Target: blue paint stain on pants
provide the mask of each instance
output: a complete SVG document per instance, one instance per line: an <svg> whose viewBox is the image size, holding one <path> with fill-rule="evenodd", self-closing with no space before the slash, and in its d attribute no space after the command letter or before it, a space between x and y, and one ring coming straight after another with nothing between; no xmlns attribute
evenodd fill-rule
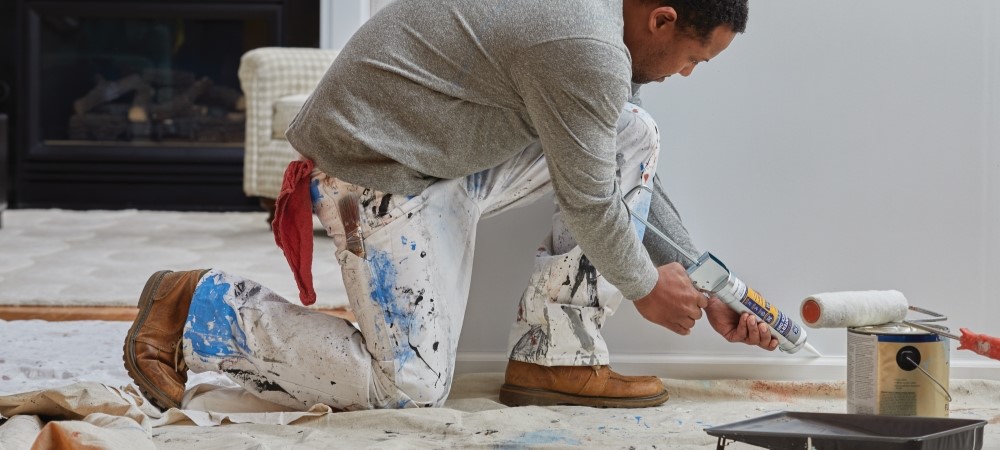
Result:
<svg viewBox="0 0 1000 450"><path fill-rule="evenodd" d="M193 352L203 356L214 357L222 357L249 353L244 332L240 327L234 308L223 300L232 291L230 283L217 283L219 276L213 275L203 279L194 292L187 321L188 327L184 334L184 338L190 340Z"/></svg>
<svg viewBox="0 0 1000 450"><path fill-rule="evenodd" d="M368 262L371 274L371 278L369 284L372 300L378 304L383 313L385 321L390 327L396 329L396 335L399 342L395 343L394 355L397 365L397 370L401 367L415 355L414 349L409 345L408 337L414 323L414 317L400 304L395 294L397 272L389 252L375 249L368 249Z"/></svg>
<svg viewBox="0 0 1000 450"><path fill-rule="evenodd" d="M638 193L634 204L630 208L634 214L638 215L648 221L648 219L651 203L651 194L648 192L643 190ZM630 217L636 230L639 240L643 239L647 226L634 217Z"/></svg>
<svg viewBox="0 0 1000 450"><path fill-rule="evenodd" d="M320 181L316 179L312 179L310 183L310 194L312 203L314 204L322 200L324 197L322 193L319 188Z"/></svg>

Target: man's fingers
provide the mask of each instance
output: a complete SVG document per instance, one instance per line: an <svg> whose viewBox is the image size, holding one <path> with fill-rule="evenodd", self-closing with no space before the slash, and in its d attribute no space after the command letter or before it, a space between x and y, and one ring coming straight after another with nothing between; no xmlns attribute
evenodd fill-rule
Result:
<svg viewBox="0 0 1000 450"><path fill-rule="evenodd" d="M690 334L691 329L695 326L696 322L695 320L688 317L678 317L673 321L669 323L668 329L669 329L680 335L686 335Z"/></svg>
<svg viewBox="0 0 1000 450"><path fill-rule="evenodd" d="M732 342L741 342L746 343L748 339L748 335L746 321L746 314L742 313L737 320L735 328L732 332Z"/></svg>
<svg viewBox="0 0 1000 450"><path fill-rule="evenodd" d="M703 309L707 307L709 302L709 299L703 295L698 294L699 299L697 303L699 309Z"/></svg>
<svg viewBox="0 0 1000 450"><path fill-rule="evenodd" d="M772 350L777 347L778 340L772 336L771 337L770 329L766 323L762 322L758 325L758 329L760 336L759 346L765 349Z"/></svg>
<svg viewBox="0 0 1000 450"><path fill-rule="evenodd" d="M744 321L747 331L747 338L745 342L750 345L758 346L761 341L761 337L759 333L757 321L755 317L749 314L747 314Z"/></svg>
<svg viewBox="0 0 1000 450"><path fill-rule="evenodd" d="M771 336L770 329L766 323L761 322L758 326L758 331L760 338L758 346L767 350L773 350L777 347L779 343L777 339Z"/></svg>
<svg viewBox="0 0 1000 450"><path fill-rule="evenodd" d="M772 337L770 333L770 327L765 323L761 321L758 326L760 337L760 342L764 343L768 343Z"/></svg>
<svg viewBox="0 0 1000 450"><path fill-rule="evenodd" d="M682 336L690 334L690 328L686 328L681 325L676 323L672 323L667 327L672 331Z"/></svg>

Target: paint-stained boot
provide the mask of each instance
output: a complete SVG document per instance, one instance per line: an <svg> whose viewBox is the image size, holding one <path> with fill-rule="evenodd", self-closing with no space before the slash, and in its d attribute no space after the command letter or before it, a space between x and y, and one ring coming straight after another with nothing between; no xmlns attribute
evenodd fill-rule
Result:
<svg viewBox="0 0 1000 450"><path fill-rule="evenodd" d="M184 394L187 377L187 369L181 347L181 337L196 286L207 270L195 270L182 272L162 271L155 273L148 279L138 303L139 310L136 318L126 337L124 348L124 361L127 372L147 398L162 409L179 408Z"/></svg>
<svg viewBox="0 0 1000 450"><path fill-rule="evenodd" d="M509 406L546 405L577 405L581 406L635 408L660 405L668 400L669 394L661 380L654 376L624 376L615 372L608 366L554 366L550 367L510 360L506 368L505 383L501 388L499 398L501 403Z"/></svg>

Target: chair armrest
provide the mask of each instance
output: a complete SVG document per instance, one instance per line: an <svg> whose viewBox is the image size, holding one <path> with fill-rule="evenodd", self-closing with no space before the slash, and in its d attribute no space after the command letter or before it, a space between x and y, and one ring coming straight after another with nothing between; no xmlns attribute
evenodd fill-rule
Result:
<svg viewBox="0 0 1000 450"><path fill-rule="evenodd" d="M249 51L242 56L238 74L246 102L245 173L256 173L259 164L266 164L276 157L288 159L292 157L271 155L276 151L272 145L272 133L274 114L274 105L279 98L290 95L311 93L339 52L335 50L308 48L263 47ZM249 194L258 195L261 190L268 191L273 189L257 187L257 176L245 177L244 190ZM294 153L284 149L284 153Z"/></svg>
<svg viewBox="0 0 1000 450"><path fill-rule="evenodd" d="M247 112L247 138L248 146L255 146L258 139L269 140L271 135L273 110L274 103L281 97L297 94L308 94L314 89L339 52L334 50L307 48L288 48L267 47L251 50L242 56L238 73L242 88L246 98Z"/></svg>

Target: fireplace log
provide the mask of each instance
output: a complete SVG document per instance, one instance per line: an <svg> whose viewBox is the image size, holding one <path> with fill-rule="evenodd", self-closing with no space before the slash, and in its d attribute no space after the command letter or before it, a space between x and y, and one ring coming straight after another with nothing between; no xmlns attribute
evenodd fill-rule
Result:
<svg viewBox="0 0 1000 450"><path fill-rule="evenodd" d="M76 114L71 117L69 123L69 134L72 139L85 140L114 141L118 139L124 135L129 127L129 123L123 115L92 113Z"/></svg>
<svg viewBox="0 0 1000 450"><path fill-rule="evenodd" d="M151 85L162 86L186 87L195 84L196 76L191 72L172 69L152 68L148 68L143 71L142 78Z"/></svg>
<svg viewBox="0 0 1000 450"><path fill-rule="evenodd" d="M204 103L222 107L234 111L245 111L246 106L244 97L241 91L228 86L214 85L209 88L199 100Z"/></svg>
<svg viewBox="0 0 1000 450"><path fill-rule="evenodd" d="M153 87L144 81L135 90L132 105L128 112L128 118L130 122L137 123L149 122L149 115L148 111L153 93Z"/></svg>
<svg viewBox="0 0 1000 450"><path fill-rule="evenodd" d="M150 107L153 118L158 121L173 118L182 117L186 117L194 115L203 115L204 111L204 107L195 104L195 100L203 94L208 88L212 86L212 81L205 76L191 85L182 93L167 101L155 104Z"/></svg>
<svg viewBox="0 0 1000 450"><path fill-rule="evenodd" d="M97 76L97 85L84 96L74 101L74 109L77 114L82 114L87 112L98 106L116 99L134 90L144 82L139 75L134 74L116 81L109 82L102 77Z"/></svg>

